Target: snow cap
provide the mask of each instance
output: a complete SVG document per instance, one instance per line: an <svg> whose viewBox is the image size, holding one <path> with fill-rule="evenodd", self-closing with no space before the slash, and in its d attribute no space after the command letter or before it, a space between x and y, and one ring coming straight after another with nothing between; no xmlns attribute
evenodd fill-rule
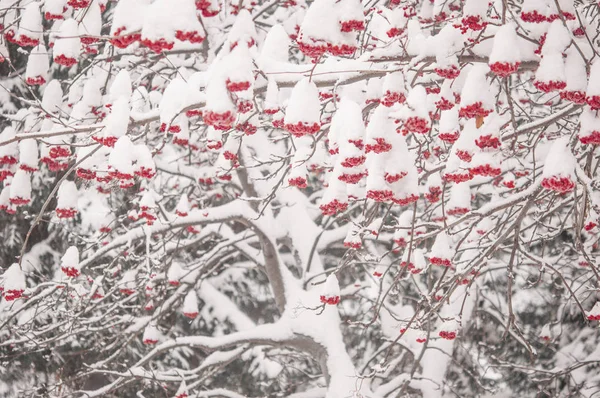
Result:
<svg viewBox="0 0 600 398"><path fill-rule="evenodd" d="M6 301L12 301L21 297L26 288L26 284L25 275L21 267L18 263L14 263L2 274L2 285L3 289L2 293Z"/></svg>
<svg viewBox="0 0 600 398"><path fill-rule="evenodd" d="M302 136L308 134L313 134L320 130L320 109L319 93L315 83L306 78L304 78L295 85L293 89L286 109L284 121L286 129L296 136Z"/></svg>
<svg viewBox="0 0 600 398"><path fill-rule="evenodd" d="M191 319L195 319L198 314L198 298L196 292L192 289L186 294L183 304L182 311L185 316Z"/></svg>
<svg viewBox="0 0 600 398"><path fill-rule="evenodd" d="M70 277L75 277L79 276L80 272L79 259L79 251L76 246L70 246L62 257L61 260L61 269L63 273Z"/></svg>
<svg viewBox="0 0 600 398"><path fill-rule="evenodd" d="M337 305L340 301L340 289L338 281L336 275L332 273L327 278L323 286L321 293L320 300L323 304L332 305Z"/></svg>

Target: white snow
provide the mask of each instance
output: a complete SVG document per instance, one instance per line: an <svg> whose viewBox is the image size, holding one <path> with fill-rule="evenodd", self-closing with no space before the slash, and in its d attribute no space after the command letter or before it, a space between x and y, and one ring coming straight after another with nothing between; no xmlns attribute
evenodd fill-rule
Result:
<svg viewBox="0 0 600 398"><path fill-rule="evenodd" d="M559 19L551 23L547 33L546 40L542 48L541 54L543 58L548 55L559 53L563 53L567 47L571 42L571 35L568 29L564 26L562 21Z"/></svg>
<svg viewBox="0 0 600 398"><path fill-rule="evenodd" d="M565 82L566 80L565 64L563 58L562 53L558 52L550 53L544 55L536 72L535 77L537 81L544 82Z"/></svg>
<svg viewBox="0 0 600 398"><path fill-rule="evenodd" d="M144 330L143 336L142 338L144 343L147 344L155 344L160 340L162 339L161 333L160 333L155 325L151 324L148 324Z"/></svg>
<svg viewBox="0 0 600 398"><path fill-rule="evenodd" d="M196 292L192 289L186 294L183 304L182 311L184 315L188 317L193 318L198 314L198 298Z"/></svg>
<svg viewBox="0 0 600 398"><path fill-rule="evenodd" d="M258 63L266 66L270 63L275 62L288 62L289 58L289 49L291 45L291 41L288 34L285 31L282 25L276 24L270 28L262 46Z"/></svg>
<svg viewBox="0 0 600 398"><path fill-rule="evenodd" d="M99 4L97 0L92 0L89 6L81 10L76 14L75 18L80 21L79 26L79 34L83 36L89 36L95 38L100 36L102 25L102 17L100 8Z"/></svg>
<svg viewBox="0 0 600 398"><path fill-rule="evenodd" d="M47 51L44 45L40 44L32 49L28 59L27 66L25 73L26 79L42 79L41 85L47 81L48 81L49 59Z"/></svg>
<svg viewBox="0 0 600 398"><path fill-rule="evenodd" d="M2 285L4 292L5 296L12 291L22 291L27 288L26 283L25 276L21 267L18 263L13 263L2 275Z"/></svg>
<svg viewBox="0 0 600 398"><path fill-rule="evenodd" d="M321 108L320 106L318 90L314 82L309 81L309 79L305 78L296 84L293 89L285 113L284 124L294 124L301 122L311 124L320 122L320 114Z"/></svg>
<svg viewBox="0 0 600 398"><path fill-rule="evenodd" d="M587 96L596 96L600 95L600 59L596 58L591 66L588 85L587 88Z"/></svg>
<svg viewBox="0 0 600 398"><path fill-rule="evenodd" d="M77 209L78 191L75 182L66 180L67 181L63 181L59 187L57 194L57 209Z"/></svg>
<svg viewBox="0 0 600 398"><path fill-rule="evenodd" d="M118 100L122 98L128 102L132 94L132 85L129 71L125 69L121 69L116 75L109 88L109 93L108 97L111 104L115 104Z"/></svg>
<svg viewBox="0 0 600 398"><path fill-rule="evenodd" d="M128 101L125 97L121 96L111 105L111 113L107 116L105 129L103 133L108 137L114 137L119 138L124 137L127 133L127 129L129 124L130 110Z"/></svg>
<svg viewBox="0 0 600 398"><path fill-rule="evenodd" d="M10 186L10 195L11 203L13 199L31 200L32 196L32 192L31 181L30 177L27 172L19 168L15 173L12 182Z"/></svg>
<svg viewBox="0 0 600 398"><path fill-rule="evenodd" d="M576 161L570 149L568 137L562 137L553 142L547 155L544 164L542 176L545 178L556 176L565 177L574 177Z"/></svg>
<svg viewBox="0 0 600 398"><path fill-rule="evenodd" d="M249 11L245 9L241 9L236 18L231 28L227 37L227 42L229 43L230 47L236 44L245 43L248 47L252 47L252 44L256 43L258 39L258 35L256 29L253 18Z"/></svg>
<svg viewBox="0 0 600 398"><path fill-rule="evenodd" d="M168 270L167 275L168 282L174 285L178 285L179 284L181 279L184 275L186 273L184 269L182 268L181 264L175 261L171 265Z"/></svg>
<svg viewBox="0 0 600 398"><path fill-rule="evenodd" d="M19 143L19 163L21 166L25 166L30 169L34 169L34 170L38 168L38 161L39 157L38 144L36 140L30 139L25 139Z"/></svg>
<svg viewBox="0 0 600 398"><path fill-rule="evenodd" d="M42 34L43 30L42 25L42 16L40 10L40 2L31 2L26 5L20 19L18 32L17 35L18 38L26 37L32 40L40 42L42 38Z"/></svg>
<svg viewBox="0 0 600 398"><path fill-rule="evenodd" d="M504 63L509 63L513 64L522 61L516 28L518 27L513 23L508 23L501 26L497 31L494 37L493 47L489 57L489 64L491 65L497 62Z"/></svg>
<svg viewBox="0 0 600 398"><path fill-rule="evenodd" d="M61 24L53 49L54 58L60 55L77 60L79 57L81 46L78 33L78 23L73 19L69 18Z"/></svg>
<svg viewBox="0 0 600 398"><path fill-rule="evenodd" d="M51 114L55 114L59 112L62 106L63 102L63 93L60 81L56 79L52 79L45 86L42 98L42 108L47 112Z"/></svg>
<svg viewBox="0 0 600 398"><path fill-rule="evenodd" d="M565 60L565 72L567 85L565 89L567 91L578 91L585 94L587 87L587 80L586 65L585 61L575 47L567 49L567 56Z"/></svg>
<svg viewBox="0 0 600 398"><path fill-rule="evenodd" d="M130 140L128 136L123 136L117 140L114 147L109 156L109 165L115 170L121 173L130 175L134 175L133 160L134 153L133 150L133 145Z"/></svg>
<svg viewBox="0 0 600 398"><path fill-rule="evenodd" d="M205 109L209 111L221 114L228 112L236 113L236 108L230 97L225 85L224 76L220 75L221 76L213 76L206 86L206 102Z"/></svg>
<svg viewBox="0 0 600 398"><path fill-rule="evenodd" d="M79 251L76 246L70 246L65 252L61 259L61 267L79 269Z"/></svg>
<svg viewBox="0 0 600 398"><path fill-rule="evenodd" d="M111 26L111 36L115 35L116 31L120 31L123 27L125 30L120 32L119 35L129 34L141 30L146 10L150 2L149 0L120 0L115 7L113 17L113 22Z"/></svg>
<svg viewBox="0 0 600 398"><path fill-rule="evenodd" d="M482 64L475 64L469 71L461 92L461 99L460 108L480 102L481 102L484 109L493 109L495 101L491 88L486 78L486 75L489 71L489 66Z"/></svg>
<svg viewBox="0 0 600 398"><path fill-rule="evenodd" d="M464 209L471 210L471 190L468 183L461 184L453 184L450 188L450 194L448 202L446 206L446 211L454 209Z"/></svg>
<svg viewBox="0 0 600 398"><path fill-rule="evenodd" d="M67 2L67 0L46 0L43 4L43 11L50 14L54 16L61 16L65 13L64 8L66 8Z"/></svg>

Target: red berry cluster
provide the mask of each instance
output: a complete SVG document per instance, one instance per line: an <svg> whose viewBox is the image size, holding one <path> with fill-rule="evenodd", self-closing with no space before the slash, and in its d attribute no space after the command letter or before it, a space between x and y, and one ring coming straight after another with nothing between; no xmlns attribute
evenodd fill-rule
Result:
<svg viewBox="0 0 600 398"><path fill-rule="evenodd" d="M421 272L423 270L419 268L415 268L414 264L412 262L408 262L404 261L402 263L401 261L400 267L405 268L406 268L413 274L417 274Z"/></svg>
<svg viewBox="0 0 600 398"><path fill-rule="evenodd" d="M438 202L441 198L442 191L441 187L433 186L432 185L424 195L427 201L431 202L429 203L434 203Z"/></svg>
<svg viewBox="0 0 600 398"><path fill-rule="evenodd" d="M454 103L443 97L441 99L435 102L436 108L442 110L448 110L452 109L455 105Z"/></svg>
<svg viewBox="0 0 600 398"><path fill-rule="evenodd" d="M440 331L439 334L440 337L447 340L453 340L456 338L457 334L455 331Z"/></svg>
<svg viewBox="0 0 600 398"><path fill-rule="evenodd" d="M307 135L311 135L317 133L321 127L320 123L308 123L300 121L292 125L291 123L285 124L285 129L289 132L296 137L301 137Z"/></svg>
<svg viewBox="0 0 600 398"><path fill-rule="evenodd" d="M566 86L566 82L562 81L550 81L546 82L542 81L534 81L534 86L539 90L546 93L550 93L548 92L563 90Z"/></svg>
<svg viewBox="0 0 600 398"><path fill-rule="evenodd" d="M12 290L7 290L3 292L4 298L7 301L13 301L22 297L24 292L24 290L20 289L10 289Z"/></svg>
<svg viewBox="0 0 600 398"><path fill-rule="evenodd" d="M393 203L397 204L401 206L407 206L417 201L418 201L419 197L418 195L412 194L405 197L400 198L396 197L394 197L391 199Z"/></svg>
<svg viewBox="0 0 600 398"><path fill-rule="evenodd" d="M393 196L393 192L390 190L368 190L367 193L366 197L373 200L377 202L386 202L392 200Z"/></svg>
<svg viewBox="0 0 600 398"><path fill-rule="evenodd" d="M133 43L133 42L141 40L141 33L135 33L123 35L119 35L127 29L126 27L122 26L115 31L110 41L114 46L122 49L127 47Z"/></svg>
<svg viewBox="0 0 600 398"><path fill-rule="evenodd" d="M92 136L92 139L97 142L105 146L110 147L114 147L115 144L118 139L117 137L111 136L106 137Z"/></svg>
<svg viewBox="0 0 600 398"><path fill-rule="evenodd" d="M501 77L506 77L509 75L517 72L521 62L512 63L506 62L496 62L489 65L492 72Z"/></svg>
<svg viewBox="0 0 600 398"><path fill-rule="evenodd" d="M77 60L75 58L71 57L67 57L67 56L63 54L59 54L54 57L54 62L61 65L68 67L70 67L76 64L77 64Z"/></svg>
<svg viewBox="0 0 600 398"><path fill-rule="evenodd" d="M252 100L246 100L238 98L236 104L236 108L239 113L246 113L252 111L254 107Z"/></svg>
<svg viewBox="0 0 600 398"><path fill-rule="evenodd" d="M368 153L372 151L373 152L378 154L390 151L392 149L392 145L389 143L383 138L376 138L374 139L376 143L377 144L366 144L365 147L365 152Z"/></svg>
<svg viewBox="0 0 600 398"><path fill-rule="evenodd" d="M452 132L439 133L439 138L443 141L451 144L457 141L460 135L460 131L456 131Z"/></svg>
<svg viewBox="0 0 600 398"><path fill-rule="evenodd" d="M1 157L0 158L0 164L3 165L12 165L17 163L18 161L16 157L8 155L6 155Z"/></svg>
<svg viewBox="0 0 600 398"><path fill-rule="evenodd" d="M209 110L203 111L203 118L205 123L212 126L217 130L229 130L235 121L235 115L231 111L227 111L222 113L214 112Z"/></svg>
<svg viewBox="0 0 600 398"><path fill-rule="evenodd" d="M198 316L198 312L184 312L183 315L188 318L193 319L194 319ZM181 397L183 396L187 397L187 394L183 393L185 394L181 394L177 396L179 397Z"/></svg>
<svg viewBox="0 0 600 398"><path fill-rule="evenodd" d="M465 182L470 180L474 177L473 176L469 170L468 170L464 172L457 172L459 171L444 174L443 178L447 181L449 182L460 183Z"/></svg>
<svg viewBox="0 0 600 398"><path fill-rule="evenodd" d="M585 92L579 91L561 91L560 93L560 97L561 99L569 101L579 105L584 104L586 101L586 96ZM600 106L600 101L599 104Z"/></svg>
<svg viewBox="0 0 600 398"><path fill-rule="evenodd" d="M156 173L153 169L141 166L139 169L134 172L134 173L136 176L149 179L154 177Z"/></svg>
<svg viewBox="0 0 600 398"><path fill-rule="evenodd" d="M346 168L351 168L356 167L362 165L366 161L366 157L363 155L360 156L350 157L345 158L341 163L342 166Z"/></svg>
<svg viewBox="0 0 600 398"><path fill-rule="evenodd" d="M351 249L357 250L361 249L362 245L362 242L346 242L346 240L343 244L344 247Z"/></svg>
<svg viewBox="0 0 600 398"><path fill-rule="evenodd" d="M524 22L533 23L539 23L546 22L547 20L546 16L545 16L541 14L536 10L532 10L534 11L525 12L521 12L521 18Z"/></svg>
<svg viewBox="0 0 600 398"><path fill-rule="evenodd" d="M410 116L412 117L407 118L404 124L405 128L410 132L422 134L428 133L430 128L428 121L424 118L415 116Z"/></svg>
<svg viewBox="0 0 600 398"><path fill-rule="evenodd" d="M239 124L236 125L236 130L244 132L245 135L254 135L257 131L257 126L256 126L251 123L247 121L246 122Z"/></svg>
<svg viewBox="0 0 600 398"><path fill-rule="evenodd" d="M91 1L89 0L69 0L67 4L72 7L75 8L86 8L90 5Z"/></svg>
<svg viewBox="0 0 600 398"><path fill-rule="evenodd" d="M361 31L365 29L365 26L363 21L354 20L351 20L347 21L340 21L341 28L340 28L342 32L344 32Z"/></svg>
<svg viewBox="0 0 600 398"><path fill-rule="evenodd" d="M168 132L176 134L177 133L181 132L181 127L178 125L170 125L168 129ZM161 132L165 132L167 130L166 123L161 123L160 130Z"/></svg>
<svg viewBox="0 0 600 398"><path fill-rule="evenodd" d="M178 40L183 41L188 41L191 43L200 43L206 38L199 34L199 32L195 31L188 31L188 32L180 30L176 30L175 36Z"/></svg>
<svg viewBox="0 0 600 398"><path fill-rule="evenodd" d="M366 172L352 173L347 173L345 172L338 176L338 179L348 184L357 184L361 179L367 175L367 173Z"/></svg>
<svg viewBox="0 0 600 398"><path fill-rule="evenodd" d="M451 66L444 68L436 68L435 71L439 76L448 79L454 79L458 77L460 73L460 69L456 66L455 65L451 65Z"/></svg>
<svg viewBox="0 0 600 398"><path fill-rule="evenodd" d="M321 303L328 305L337 305L340 301L340 296L329 296L321 295L320 298Z"/></svg>
<svg viewBox="0 0 600 398"><path fill-rule="evenodd" d="M585 136L580 136L579 139L582 144L589 145L600 145L600 131L593 131L593 132Z"/></svg>
<svg viewBox="0 0 600 398"><path fill-rule="evenodd" d="M482 21L481 16L470 15L462 18L461 22L462 26L460 28L463 34L468 30L479 31L483 29L487 26L487 22Z"/></svg>
<svg viewBox="0 0 600 398"><path fill-rule="evenodd" d="M484 109L482 102L477 102L472 104L471 104L461 108L459 111L459 116L468 119L479 117L486 117L493 112L493 109Z"/></svg>
<svg viewBox="0 0 600 398"><path fill-rule="evenodd" d="M77 214L77 210L72 208L57 208L56 210L56 214L58 218L64 219L68 219L73 218Z"/></svg>
<svg viewBox="0 0 600 398"><path fill-rule="evenodd" d="M49 12L47 12L44 14L44 18L49 21L52 20L63 20L64 18L64 16L60 14L53 14ZM63 10L66 11L66 10L67 9Z"/></svg>
<svg viewBox="0 0 600 398"><path fill-rule="evenodd" d="M61 267L62 272L66 274L67 276L72 277L76 277L80 275L80 274L79 270L74 267Z"/></svg>
<svg viewBox="0 0 600 398"><path fill-rule="evenodd" d="M444 258L438 257L432 257L429 259L432 264L435 265L447 267L451 267L452 266L451 259Z"/></svg>
<svg viewBox="0 0 600 398"><path fill-rule="evenodd" d="M34 47L38 45L39 45L39 39L30 37L26 35L20 34L16 39L16 44L17 44L22 47Z"/></svg>
<svg viewBox="0 0 600 398"><path fill-rule="evenodd" d="M27 198L19 197L11 197L10 199L10 203L17 206L26 205L29 203L30 203L31 199Z"/></svg>
<svg viewBox="0 0 600 398"><path fill-rule="evenodd" d="M341 212L346 211L348 207L348 203L341 202L337 199L333 199L333 200L326 204L324 204L320 205L320 209L323 215L332 216L336 214L337 212Z"/></svg>
<svg viewBox="0 0 600 398"><path fill-rule="evenodd" d="M201 11L203 17L213 17L219 14L220 10L220 6L219 8L212 8L212 4L210 1L204 0L196 0L195 3L197 10Z"/></svg>
<svg viewBox="0 0 600 398"><path fill-rule="evenodd" d="M406 30L402 28L392 27L386 33L386 35L390 38L397 37L401 35L401 34Z"/></svg>
<svg viewBox="0 0 600 398"><path fill-rule="evenodd" d="M174 46L174 42L167 41L165 38L161 38L157 40L144 39L140 41L141 44L147 47L151 50L157 54L167 50L171 50Z"/></svg>
<svg viewBox="0 0 600 398"><path fill-rule="evenodd" d="M333 55L338 56L348 56L352 55L356 51L356 47L351 45L345 44L336 44L325 42L312 40L314 43L309 43L302 41L302 36L298 41L298 46L301 52L307 56L316 59L320 57L327 52Z"/></svg>
<svg viewBox="0 0 600 398"><path fill-rule="evenodd" d="M26 83L29 85L42 85L46 83L46 81L44 77L42 76L38 76L34 77L29 77L26 79Z"/></svg>
<svg viewBox="0 0 600 398"><path fill-rule="evenodd" d="M291 186L295 186L298 188L302 189L307 188L307 183L306 178L299 176L300 177L290 178L288 180L288 184Z"/></svg>
<svg viewBox="0 0 600 398"><path fill-rule="evenodd" d="M463 215L469 213L470 209L462 207L455 207L457 208L452 208L447 210L446 212L448 215L455 216Z"/></svg>
<svg viewBox="0 0 600 398"><path fill-rule="evenodd" d="M594 95L592 96L588 96L586 99L587 104L594 110L600 110L600 95Z"/></svg>
<svg viewBox="0 0 600 398"><path fill-rule="evenodd" d="M477 166L469 168L472 175L477 175L487 177L496 177L500 175L502 170L498 167L494 167L489 164L485 164Z"/></svg>
<svg viewBox="0 0 600 398"><path fill-rule="evenodd" d="M249 89L250 87L250 82L248 81L237 82L233 82L229 79L227 79L226 84L227 89L231 92L236 92L245 91Z"/></svg>
<svg viewBox="0 0 600 398"><path fill-rule="evenodd" d="M472 159L472 154L470 151L458 149L456 152L457 157L463 161L466 162L470 162Z"/></svg>
<svg viewBox="0 0 600 398"><path fill-rule="evenodd" d="M384 177L387 182L391 184L392 183L394 183L398 181L407 175L407 173L405 172L391 174L386 172Z"/></svg>
<svg viewBox="0 0 600 398"><path fill-rule="evenodd" d="M591 221L586 224L585 223L584 229L589 232L590 231L594 229L598 224L592 221Z"/></svg>
<svg viewBox="0 0 600 398"><path fill-rule="evenodd" d="M551 176L553 177L544 178L541 184L544 188L555 191L562 194L572 191L575 187L575 183L569 177Z"/></svg>
<svg viewBox="0 0 600 398"><path fill-rule="evenodd" d="M397 103L401 104L405 102L406 98L404 94L399 92L392 92L389 90L387 90L380 102L383 106L390 107Z"/></svg>
<svg viewBox="0 0 600 398"><path fill-rule="evenodd" d="M499 138L491 135L491 134L487 135L483 135L476 139L475 142L478 147L482 149L489 148L497 149L499 148L501 144Z"/></svg>

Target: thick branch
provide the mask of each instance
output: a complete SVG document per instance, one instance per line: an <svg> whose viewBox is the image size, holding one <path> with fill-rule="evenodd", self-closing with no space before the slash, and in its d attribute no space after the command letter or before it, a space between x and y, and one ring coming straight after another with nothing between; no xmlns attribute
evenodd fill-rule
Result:
<svg viewBox="0 0 600 398"><path fill-rule="evenodd" d="M99 258L113 250L121 246L146 237L146 227L150 235L163 233L175 229L198 225L236 221L253 230L259 238L263 252L266 273L273 290L278 309L282 314L286 303L284 281L277 251L273 240L267 235L268 227L259 220L256 212L251 209L247 203L240 201L235 201L219 207L203 210L195 210L185 217L180 218L168 224L159 224L149 227L145 225L135 228L115 239L107 245L101 248L85 260L81 262L80 266L83 270Z"/></svg>

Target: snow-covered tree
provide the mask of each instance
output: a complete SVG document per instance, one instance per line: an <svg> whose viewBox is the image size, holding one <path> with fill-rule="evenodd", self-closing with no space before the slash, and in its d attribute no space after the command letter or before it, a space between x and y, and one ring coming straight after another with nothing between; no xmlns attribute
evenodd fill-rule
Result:
<svg viewBox="0 0 600 398"><path fill-rule="evenodd" d="M0 379L0 395L32 397L347 397L596 396L600 392L598 323L600 319L600 154L600 6L596 0L239 0L0 0Z"/></svg>

